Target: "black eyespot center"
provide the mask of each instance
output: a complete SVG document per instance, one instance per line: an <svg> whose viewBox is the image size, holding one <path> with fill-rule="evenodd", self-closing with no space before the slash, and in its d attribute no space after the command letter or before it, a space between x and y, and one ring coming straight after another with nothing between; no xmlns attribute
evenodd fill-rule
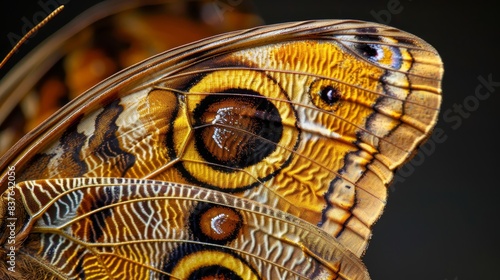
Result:
<svg viewBox="0 0 500 280"><path fill-rule="evenodd" d="M376 45L379 42L383 42L380 36L375 34L379 32L372 28L367 28L358 30L359 34L354 37L357 42L355 47L360 54L365 57L369 59L377 57L378 53L378 49Z"/></svg>
<svg viewBox="0 0 500 280"><path fill-rule="evenodd" d="M330 106L334 105L336 103L340 100L340 94L338 90L332 86L330 85L323 87L320 91L320 96L322 100Z"/></svg>
<svg viewBox="0 0 500 280"><path fill-rule="evenodd" d="M219 279L224 280L228 279L241 280L243 279L235 272L225 267L217 265L210 265L208 266L203 266L197 269L193 272L189 276L188 280L203 279Z"/></svg>
<svg viewBox="0 0 500 280"><path fill-rule="evenodd" d="M376 57L378 53L377 49L371 44L361 44L357 47L358 49L358 50L364 57L371 58Z"/></svg>
<svg viewBox="0 0 500 280"><path fill-rule="evenodd" d="M195 146L201 157L208 162L216 163L213 168L222 172L229 173L257 164L276 150L283 133L283 126L279 110L273 103L253 90L241 89L229 89L222 91L225 95L210 95L203 99L194 110L193 114L196 121L194 125L199 128L194 131Z"/></svg>

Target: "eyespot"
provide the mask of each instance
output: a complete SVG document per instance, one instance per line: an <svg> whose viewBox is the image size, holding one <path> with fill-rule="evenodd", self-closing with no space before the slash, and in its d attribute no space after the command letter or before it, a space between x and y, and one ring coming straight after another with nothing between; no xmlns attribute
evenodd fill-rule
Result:
<svg viewBox="0 0 500 280"><path fill-rule="evenodd" d="M399 48L387 45L382 44L370 43L357 43L353 46L357 53L368 60L381 66L389 67L395 69L400 69L402 62L402 56Z"/></svg>
<svg viewBox="0 0 500 280"><path fill-rule="evenodd" d="M272 178L283 168L289 164L300 135L296 125L296 113L285 92L276 81L263 72L247 70L221 70L208 73L192 79L186 89L185 101L188 115L183 120L188 120L183 128L177 127L176 132L168 142L172 145L170 157L178 157L182 159L175 167L177 172L189 183L227 192L238 192L255 187Z"/></svg>
<svg viewBox="0 0 500 280"><path fill-rule="evenodd" d="M336 111L339 107L341 103L342 95L342 85L335 82L331 80L323 79L318 79L312 83L309 90L309 94L313 104L319 108L329 111Z"/></svg>
<svg viewBox="0 0 500 280"><path fill-rule="evenodd" d="M320 91L320 96L322 100L326 103L331 106L340 100L340 95L337 89L332 86L328 85L329 86L324 86Z"/></svg>
<svg viewBox="0 0 500 280"><path fill-rule="evenodd" d="M397 46L398 40L388 37L377 35L378 31L374 28L358 30L359 34L355 35L341 35L336 37L342 40L345 46L346 46L356 54L361 57L375 64L385 68L400 69L403 62L403 57L401 49Z"/></svg>
<svg viewBox="0 0 500 280"><path fill-rule="evenodd" d="M207 203L199 203L191 213L189 217L189 228L194 237L200 241L218 244L225 244L237 238L240 229L243 223L242 216L233 208Z"/></svg>
<svg viewBox="0 0 500 280"><path fill-rule="evenodd" d="M238 255L234 253L208 245L206 246L195 244L184 244L175 249L165 262L163 270L176 279L248 279L257 280L261 278L255 269L245 260Z"/></svg>

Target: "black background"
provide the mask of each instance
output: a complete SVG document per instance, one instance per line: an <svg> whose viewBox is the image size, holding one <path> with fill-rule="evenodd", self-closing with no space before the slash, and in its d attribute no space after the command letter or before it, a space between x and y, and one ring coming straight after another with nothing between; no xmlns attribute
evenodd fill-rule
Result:
<svg viewBox="0 0 500 280"><path fill-rule="evenodd" d="M373 279L434 279L438 280L489 279L500 279L498 268L500 261L500 232L497 228L500 200L500 185L497 181L499 152L495 145L498 141L500 92L499 46L496 42L500 34L499 14L492 1L442 2L422 0L344 1L321 1L317 0L297 1L273 1L255 0L256 8L266 23L272 23L311 19L358 19L384 23L412 33L424 39L436 48L442 57L445 67L442 113L437 126L442 135L426 153L420 153L415 160L400 173L402 180L390 188L389 202L381 219L374 227L373 237L364 260ZM36 1L3 1L0 5L0 55L4 55L11 46L7 37L9 32L20 33L23 17L32 17L40 8ZM50 23L23 47L1 72L7 70L33 46L95 1L83 1L73 0L68 2L64 12ZM481 100L476 97L476 88L481 85L480 77L495 81L488 92L487 87L480 88ZM462 114L457 111L458 105L463 108Z"/></svg>

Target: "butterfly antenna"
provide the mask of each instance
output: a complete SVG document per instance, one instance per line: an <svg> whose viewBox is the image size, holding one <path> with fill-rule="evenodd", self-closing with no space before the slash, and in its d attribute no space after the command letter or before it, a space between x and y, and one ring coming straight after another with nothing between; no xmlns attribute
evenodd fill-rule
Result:
<svg viewBox="0 0 500 280"><path fill-rule="evenodd" d="M51 13L43 20L25 34L10 51L0 63L0 70L5 64L14 54L19 49L21 45L25 43L28 39L31 36L35 33L49 21L53 18L58 14L59 14L64 7L64 5L61 5Z"/></svg>

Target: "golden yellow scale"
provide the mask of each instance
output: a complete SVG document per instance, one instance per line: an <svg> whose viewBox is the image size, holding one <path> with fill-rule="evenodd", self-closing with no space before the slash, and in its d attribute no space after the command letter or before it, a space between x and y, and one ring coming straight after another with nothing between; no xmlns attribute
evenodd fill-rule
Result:
<svg viewBox="0 0 500 280"><path fill-rule="evenodd" d="M351 20L323 20L271 25L215 36L157 55L105 80L80 96L22 139L0 160L2 200L0 204L0 277L67 279L370 279L361 259L371 235L371 227L381 214L386 203L387 187L393 177L394 170L410 158L419 144L427 138L436 121L441 100L440 83L443 71L441 59L432 47L417 37L387 26ZM14 270L9 256L14 256Z"/></svg>

